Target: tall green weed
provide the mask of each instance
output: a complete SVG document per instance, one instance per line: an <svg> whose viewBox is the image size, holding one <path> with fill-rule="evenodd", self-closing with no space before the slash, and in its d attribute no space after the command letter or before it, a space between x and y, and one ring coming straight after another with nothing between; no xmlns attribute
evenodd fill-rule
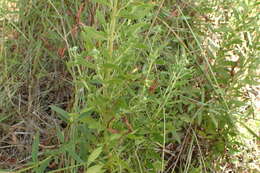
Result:
<svg viewBox="0 0 260 173"><path fill-rule="evenodd" d="M70 106L65 107L55 103L49 106L67 126L64 130L59 126L55 128L59 148L46 150L38 159L40 139L38 132L32 146L32 163L21 172L32 169L38 173L50 168L50 163L58 165L55 171L76 172L82 171L93 172L211 172L221 169L220 158L227 160L232 153L236 152L239 144L237 124L252 115L253 110L248 104L249 98L244 94L245 86L255 84L257 77L255 73L258 66L259 40L259 16L256 12L257 1L226 1L220 2L203 1L185 2L181 1L105 0L93 0L87 3L71 2L67 1L61 2L49 0L45 2L30 2L31 9L21 5L26 1L20 1L20 21L15 26L21 31L15 55L19 57L27 56L32 58L12 58L18 63L7 62L12 65L6 74L7 78L13 70L19 67L31 72L31 78L24 77L33 87L44 76L48 76L49 70L66 72L67 78L73 88L71 95ZM32 109L37 100L28 103L28 111ZM29 60L29 65L21 66L25 60ZM33 41L28 47L24 47L28 40ZM36 98L34 90L28 90ZM11 43L7 42L7 47L11 47ZM60 67L59 63L66 65ZM21 48L23 53L19 54Z"/></svg>

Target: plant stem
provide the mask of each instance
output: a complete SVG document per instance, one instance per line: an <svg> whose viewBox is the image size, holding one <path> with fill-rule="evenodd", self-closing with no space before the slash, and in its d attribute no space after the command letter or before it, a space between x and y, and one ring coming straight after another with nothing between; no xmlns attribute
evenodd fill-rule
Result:
<svg viewBox="0 0 260 173"><path fill-rule="evenodd" d="M116 22L117 12L117 8L118 0L114 0L112 11L111 17L110 30L110 36L108 45L109 51L110 60L112 60L113 51L114 47L115 31Z"/></svg>

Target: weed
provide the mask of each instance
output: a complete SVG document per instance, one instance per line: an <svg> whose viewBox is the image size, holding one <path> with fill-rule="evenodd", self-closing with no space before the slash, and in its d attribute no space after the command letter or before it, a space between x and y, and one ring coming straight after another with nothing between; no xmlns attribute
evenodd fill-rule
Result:
<svg viewBox="0 0 260 173"><path fill-rule="evenodd" d="M24 168L18 168L18 161L10 168L19 172L31 171L36 172L162 172L217 172L228 168L235 167L230 158L237 153L242 142L239 138L241 123L257 140L259 135L244 123L254 112L249 103L250 99L245 93L246 87L257 83L256 69L259 65L258 58L259 48L258 41L259 19L257 1L203 1L185 2L181 1L105 0L80 1L73 2L67 1L59 2L49 0L45 2L35 1L28 3L24 0L19 0L17 4L19 20L3 20L4 33L12 33L13 40L8 37L1 48L1 64L4 74L0 79L2 85L0 94L3 99L0 105L6 109L5 113L0 109L1 114L0 123L9 124L18 131L17 125L31 123L32 127L26 126L25 132L31 132L29 136L23 135L20 139L14 134L11 141L19 143L26 140L32 147L19 152L32 151ZM10 137L9 131L1 128L6 136L2 136L4 140Z"/></svg>

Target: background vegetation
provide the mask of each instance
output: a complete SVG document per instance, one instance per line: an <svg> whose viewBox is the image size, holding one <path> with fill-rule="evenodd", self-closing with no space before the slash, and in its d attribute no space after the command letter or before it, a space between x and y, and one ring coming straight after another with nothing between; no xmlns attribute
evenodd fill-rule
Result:
<svg viewBox="0 0 260 173"><path fill-rule="evenodd" d="M115 0L55 1L1 0L1 4L0 91L0 166L2 172L163 172L187 172L191 173L204 172L255 172L259 171L259 114L255 111L253 101L259 99L258 76L257 69L259 65L259 3L255 0L220 0L216 1L200 0L193 1L169 0Z"/></svg>

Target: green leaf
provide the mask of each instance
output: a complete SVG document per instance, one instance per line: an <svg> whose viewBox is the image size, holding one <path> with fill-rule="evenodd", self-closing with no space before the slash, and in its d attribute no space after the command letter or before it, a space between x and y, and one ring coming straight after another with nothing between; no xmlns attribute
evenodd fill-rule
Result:
<svg viewBox="0 0 260 173"><path fill-rule="evenodd" d="M130 34L136 34L136 32L138 32L142 27L149 26L149 25L144 22L139 23L135 24L134 24L128 27L130 28L126 31Z"/></svg>
<svg viewBox="0 0 260 173"><path fill-rule="evenodd" d="M88 159L87 165L89 166L90 164L96 160L101 153L103 148L102 147L98 147L100 148L95 149L90 155Z"/></svg>
<svg viewBox="0 0 260 173"><path fill-rule="evenodd" d="M45 171L46 169L49 165L52 160L50 157L49 159L47 159L41 163L40 167L38 167L40 168L36 170L39 171L36 173L43 173L47 171Z"/></svg>
<svg viewBox="0 0 260 173"><path fill-rule="evenodd" d="M86 162L82 160L84 159L81 159L80 155L79 157L77 150L76 152L76 145L77 145L76 143L78 142L76 138L74 136L74 139L72 139L67 143L61 147L61 152L66 152L69 156L69 157L73 159L79 163L81 163Z"/></svg>
<svg viewBox="0 0 260 173"><path fill-rule="evenodd" d="M104 16L102 12L99 11L101 10L97 10L96 14L97 16L97 18L99 22L101 25L105 25L106 23L105 17Z"/></svg>
<svg viewBox="0 0 260 173"><path fill-rule="evenodd" d="M60 127L57 127L56 132L56 136L57 134L58 140L62 143L66 142L65 141L64 133L60 130Z"/></svg>
<svg viewBox="0 0 260 173"><path fill-rule="evenodd" d="M89 129L97 129L101 130L102 128L101 124L96 120L94 119L90 116L85 116L85 114L81 116L79 120L82 122L87 124Z"/></svg>
<svg viewBox="0 0 260 173"><path fill-rule="evenodd" d="M5 116L0 118L0 122L1 122L9 118L11 116L9 115L10 116Z"/></svg>
<svg viewBox="0 0 260 173"><path fill-rule="evenodd" d="M38 157L39 145L40 141L39 136L39 132L37 132L34 139L32 147L32 158L33 162L38 162Z"/></svg>
<svg viewBox="0 0 260 173"><path fill-rule="evenodd" d="M92 85L97 85L95 86L99 85L102 86L104 82L100 80L96 79L91 79L93 80L89 80L88 83Z"/></svg>
<svg viewBox="0 0 260 173"><path fill-rule="evenodd" d="M73 150L75 149L71 149L71 146L66 149L66 150L71 157L72 158L78 162L79 163L83 163L84 161L79 157L81 156L77 155L77 153Z"/></svg>
<svg viewBox="0 0 260 173"><path fill-rule="evenodd" d="M122 134L112 134L109 139L111 141L115 140L119 140L122 136Z"/></svg>
<svg viewBox="0 0 260 173"><path fill-rule="evenodd" d="M140 19L144 17L149 14L149 13L151 9L154 5L152 4L143 4L141 5L133 6L130 12L129 9L123 10L120 12L119 16L122 17L129 19Z"/></svg>
<svg viewBox="0 0 260 173"><path fill-rule="evenodd" d="M94 166L93 166L87 169L86 173L102 173L105 171L103 170L102 169L103 165L96 165Z"/></svg>
<svg viewBox="0 0 260 173"><path fill-rule="evenodd" d="M218 128L218 122L214 115L213 115L210 113L209 115L212 121L216 128Z"/></svg>
<svg viewBox="0 0 260 173"><path fill-rule="evenodd" d="M78 118L79 120L83 120L89 116L90 116L92 112L90 111L86 111L88 112L84 112L80 114Z"/></svg>
<svg viewBox="0 0 260 173"><path fill-rule="evenodd" d="M83 38L84 42L84 47L85 47L87 51L93 50L94 49L96 45L95 44L91 38L92 37L90 37L83 31L81 31L81 37Z"/></svg>
<svg viewBox="0 0 260 173"><path fill-rule="evenodd" d="M68 123L70 118L69 113L58 107L53 105L51 105L50 108L54 111L58 113L58 115L61 115L59 117L64 121Z"/></svg>
<svg viewBox="0 0 260 173"><path fill-rule="evenodd" d="M103 40L107 40L107 36L105 32L99 31L98 31L92 27L87 26L85 27L84 28L84 29L86 36L94 39L102 41Z"/></svg>

